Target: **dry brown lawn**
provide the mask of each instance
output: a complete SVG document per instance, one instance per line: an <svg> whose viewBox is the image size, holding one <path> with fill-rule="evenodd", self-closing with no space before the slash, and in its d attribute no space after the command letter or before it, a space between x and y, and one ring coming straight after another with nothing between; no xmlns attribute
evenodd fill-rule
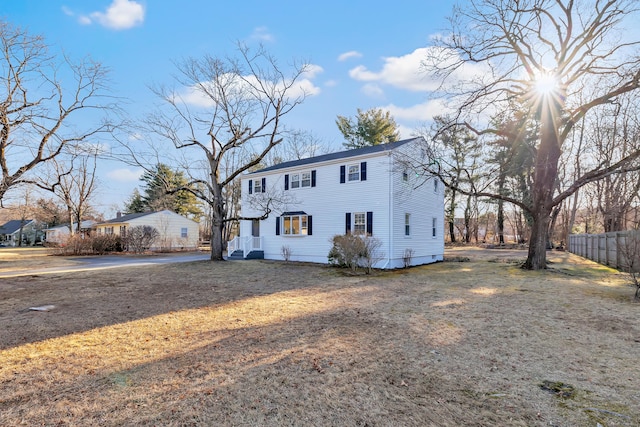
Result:
<svg viewBox="0 0 640 427"><path fill-rule="evenodd" d="M640 426L640 322L640 305L632 300L633 290L617 272L566 253L550 253L553 263L547 272L526 272L517 268L525 253L458 249L446 253L447 260L470 258L470 262L449 262L369 276L351 276L326 266L262 261L178 264L0 279L0 425L149 426L596 426ZM31 306L55 305L51 312L30 311Z"/></svg>

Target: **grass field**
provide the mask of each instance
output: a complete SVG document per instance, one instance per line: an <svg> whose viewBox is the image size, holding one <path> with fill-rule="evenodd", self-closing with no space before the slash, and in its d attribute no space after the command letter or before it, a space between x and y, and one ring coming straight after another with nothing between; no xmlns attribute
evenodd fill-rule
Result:
<svg viewBox="0 0 640 427"><path fill-rule="evenodd" d="M0 280L0 425L159 426L583 426L640 426L640 337L640 304L633 302L633 290L619 273L566 253L550 253L551 269L540 272L527 272L517 268L525 253L453 249L444 256L451 261L411 269L357 276L324 266L263 261L182 264L28 276ZM0 265L0 269L14 268L27 258ZM32 311L30 307L54 305L51 311Z"/></svg>

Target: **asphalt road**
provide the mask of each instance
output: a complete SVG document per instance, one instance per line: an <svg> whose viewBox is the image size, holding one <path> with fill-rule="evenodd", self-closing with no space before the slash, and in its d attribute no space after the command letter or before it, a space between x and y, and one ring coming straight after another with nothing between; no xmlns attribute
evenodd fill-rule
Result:
<svg viewBox="0 0 640 427"><path fill-rule="evenodd" d="M73 259L79 263L78 265L44 268L36 268L21 270L17 270L0 273L0 278L13 277L29 275L37 275L67 272L84 271L105 269L122 267L143 266L172 263L190 262L206 260L210 258L210 254L206 253L178 253L164 256L160 255L146 256L124 255L112 256L78 257Z"/></svg>

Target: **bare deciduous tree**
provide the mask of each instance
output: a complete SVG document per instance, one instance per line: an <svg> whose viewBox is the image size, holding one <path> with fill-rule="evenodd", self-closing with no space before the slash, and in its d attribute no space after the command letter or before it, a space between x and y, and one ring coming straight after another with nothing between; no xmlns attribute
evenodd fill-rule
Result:
<svg viewBox="0 0 640 427"><path fill-rule="evenodd" d="M179 75L176 79L181 89L158 87L153 89L163 102L166 109L162 109L147 119L147 126L154 134L167 141L183 153L184 167L190 177L190 181L183 189L193 193L210 207L212 233L211 240L211 260L223 260L223 239L225 222L241 219L254 219L229 216L232 211L226 206L225 192L241 174L258 164L276 146L282 141L283 117L303 101L306 94L300 79L310 69L306 64L293 66L292 75L285 75L275 59L262 48L254 51L239 43L240 58L221 58L206 56L201 59L187 59L177 64ZM231 169L226 159L235 154L248 152L248 156L236 156ZM274 206L268 202L260 219L266 218Z"/></svg>
<svg viewBox="0 0 640 427"><path fill-rule="evenodd" d="M0 203L9 189L22 183L33 183L33 177L29 178L28 173L40 165L51 161L60 155L67 146L80 145L89 138L111 130L112 126L102 119L96 124L92 117L85 114L93 110L105 112L115 106L101 103L105 98L106 71L102 66L88 59L76 64L65 57L61 60L52 55L42 37L30 35L25 31L6 22L0 22L0 88L0 167L2 174L0 181ZM82 116L82 121L75 119Z"/></svg>
<svg viewBox="0 0 640 427"><path fill-rule="evenodd" d="M525 127L537 130L538 136L534 151L534 167L530 202L503 195L490 189L468 186L457 191L511 202L521 207L532 219L528 257L523 267L530 269L546 269L546 252L548 232L552 210L581 187L609 175L637 169L640 151L634 151L610 164L597 164L561 189L557 185L559 159L565 149L564 144L576 124L588 115L595 114L622 95L640 88L640 57L638 53L638 40L628 40L632 33L622 33L622 25L637 17L638 6L635 1L592 0L587 2L568 0L472 0L453 10L451 33L438 39L430 50L432 55L425 60L425 70L444 82L437 95L447 96L457 109L456 124L463 123L479 135L506 135L510 130L482 125L491 122L486 118L509 109L516 102L524 107ZM431 172L440 173L436 168L430 167Z"/></svg>
<svg viewBox="0 0 640 427"><path fill-rule="evenodd" d="M53 193L63 202L67 210L67 218L71 235L80 230L82 222L91 210L90 202L95 192L97 183L96 179L97 157L97 151L90 153L81 153L72 156L68 163L59 158L51 159L49 173L45 178L36 180L37 186ZM53 185L48 184L53 181Z"/></svg>

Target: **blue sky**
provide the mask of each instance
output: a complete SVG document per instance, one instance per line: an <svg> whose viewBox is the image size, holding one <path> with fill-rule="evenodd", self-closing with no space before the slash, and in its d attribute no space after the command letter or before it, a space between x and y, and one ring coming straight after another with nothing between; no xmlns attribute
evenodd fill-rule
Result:
<svg viewBox="0 0 640 427"><path fill-rule="evenodd" d="M47 42L74 58L91 57L109 68L113 95L129 98L125 108L129 116L136 118L151 112L157 99L148 88L152 84L170 83L176 70L173 61L188 57L198 58L206 54L217 56L233 54L235 42L262 43L282 64L297 59L311 63L317 71L309 78L315 92L286 119L287 127L309 131L336 150L340 148L343 140L335 124L337 115L355 116L358 109L381 108L388 109L401 127L402 136L407 137L419 125L438 113L436 106L428 101L429 82L419 72L419 63L431 36L445 30L454 0L428 1L407 0L400 2L342 1L307 2L291 1L245 1L185 0L181 2L165 0L23 0L3 3L2 18L35 34L43 35ZM112 216L139 184L140 171L122 164L104 162L100 167L100 188L94 205L108 217Z"/></svg>

